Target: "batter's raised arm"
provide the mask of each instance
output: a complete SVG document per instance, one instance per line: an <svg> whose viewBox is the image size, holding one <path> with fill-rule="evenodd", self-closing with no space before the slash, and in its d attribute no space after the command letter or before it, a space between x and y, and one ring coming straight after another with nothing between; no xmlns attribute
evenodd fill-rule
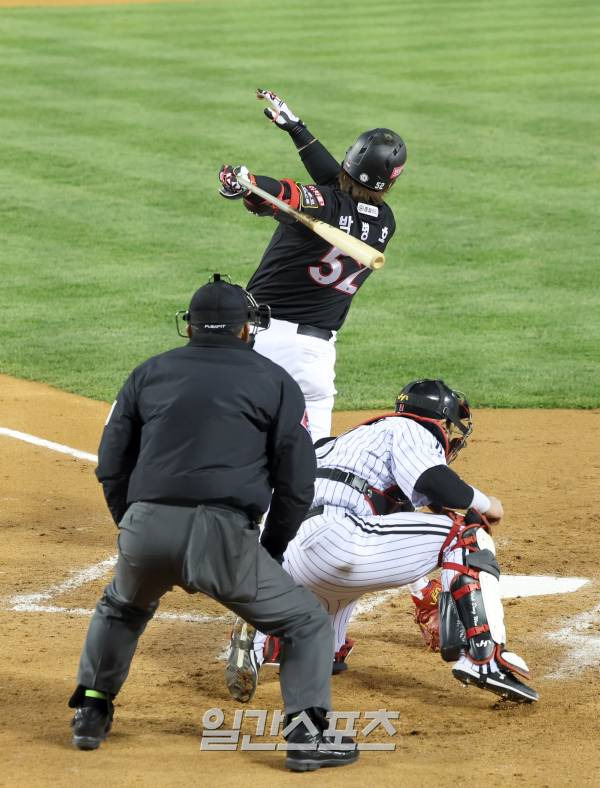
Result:
<svg viewBox="0 0 600 788"><path fill-rule="evenodd" d="M264 115L279 128L287 132L298 150L301 159L307 171L316 184L324 185L336 181L341 169L340 165L320 141L311 133L303 122L277 94L269 90L257 89L256 94L258 99L266 101L269 105L264 110Z"/></svg>

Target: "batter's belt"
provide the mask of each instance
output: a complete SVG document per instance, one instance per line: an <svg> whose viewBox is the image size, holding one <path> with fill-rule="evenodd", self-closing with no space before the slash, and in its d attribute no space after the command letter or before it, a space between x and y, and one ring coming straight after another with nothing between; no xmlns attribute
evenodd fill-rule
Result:
<svg viewBox="0 0 600 788"><path fill-rule="evenodd" d="M313 337L328 341L333 337L333 331L305 324L299 324L297 328L297 333L299 334Z"/></svg>

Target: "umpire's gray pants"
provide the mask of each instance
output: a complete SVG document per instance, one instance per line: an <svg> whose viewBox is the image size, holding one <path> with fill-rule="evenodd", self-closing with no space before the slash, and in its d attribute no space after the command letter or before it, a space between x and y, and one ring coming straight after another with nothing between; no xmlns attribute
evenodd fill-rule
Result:
<svg viewBox="0 0 600 788"><path fill-rule="evenodd" d="M120 524L118 542L119 552L115 574L97 605L91 621L79 665L78 685L116 695L126 680L139 638L158 607L160 598L176 584L190 593L203 592L218 601L261 631L286 639L280 670L280 682L286 713L290 714L313 707L329 710L333 635L328 615L312 592L296 584L258 542L258 531L243 513L217 506L190 508L139 502L131 505Z"/></svg>

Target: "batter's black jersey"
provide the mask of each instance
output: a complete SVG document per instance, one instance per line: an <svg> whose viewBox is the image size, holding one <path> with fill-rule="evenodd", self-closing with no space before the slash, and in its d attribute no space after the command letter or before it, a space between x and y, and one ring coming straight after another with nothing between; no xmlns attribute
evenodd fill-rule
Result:
<svg viewBox="0 0 600 788"><path fill-rule="evenodd" d="M269 304L274 318L331 330L339 330L346 319L352 298L372 271L339 251L300 223L283 219L274 234L247 288L259 303ZM395 220L391 209L386 203L378 206L367 203L357 202L335 185L298 185L300 210L339 228L383 252L395 230Z"/></svg>

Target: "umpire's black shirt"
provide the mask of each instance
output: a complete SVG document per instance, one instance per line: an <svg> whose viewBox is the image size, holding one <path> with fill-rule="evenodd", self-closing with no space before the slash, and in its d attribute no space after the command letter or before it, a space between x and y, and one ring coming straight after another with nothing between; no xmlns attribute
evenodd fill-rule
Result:
<svg viewBox="0 0 600 788"><path fill-rule="evenodd" d="M99 450L99 463L96 472L114 520L118 523L131 502L148 501L193 506L203 503L220 504L243 510L255 521L271 506L262 542L272 555L280 555L296 532L312 500L316 466L312 442L304 426L305 403L298 385L282 368L256 352L245 341L230 335L195 335L187 345L151 358L133 371L119 393L104 430Z"/></svg>

